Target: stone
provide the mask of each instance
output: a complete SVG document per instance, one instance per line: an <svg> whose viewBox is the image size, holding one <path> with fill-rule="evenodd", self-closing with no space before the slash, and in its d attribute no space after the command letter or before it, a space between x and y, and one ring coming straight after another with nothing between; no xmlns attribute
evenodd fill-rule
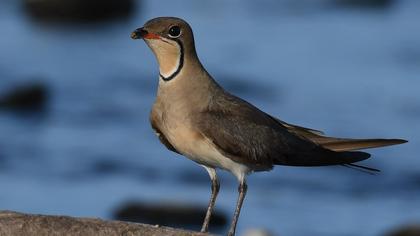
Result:
<svg viewBox="0 0 420 236"><path fill-rule="evenodd" d="M127 18L132 14L135 8L135 0L25 0L24 2L25 9L30 16L38 20L58 22L71 22L75 23L79 22L100 21L112 19Z"/></svg>
<svg viewBox="0 0 420 236"><path fill-rule="evenodd" d="M16 111L42 111L46 108L49 95L48 89L46 85L41 83L33 83L17 87L3 95L0 95L0 109L6 109Z"/></svg>
<svg viewBox="0 0 420 236"><path fill-rule="evenodd" d="M99 219L89 218L80 218L65 216L57 216L45 215L27 214L9 211L0 211L0 235L3 236L28 235L50 235L73 236L83 236L87 235L104 236L110 236L129 235L133 236L152 235L181 236L210 236L210 234L196 232L166 227L158 227L150 225L117 221L107 221Z"/></svg>

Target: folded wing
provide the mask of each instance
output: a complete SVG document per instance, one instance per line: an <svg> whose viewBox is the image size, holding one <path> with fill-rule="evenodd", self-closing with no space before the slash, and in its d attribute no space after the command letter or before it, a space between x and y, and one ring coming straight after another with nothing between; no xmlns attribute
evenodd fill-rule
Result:
<svg viewBox="0 0 420 236"><path fill-rule="evenodd" d="M380 147L401 144L407 142L406 140L398 139L360 139L340 138L324 136L322 132L320 131L307 128L286 123L276 118L272 117L275 120L286 127L289 131L301 137L309 140L315 143L320 145L325 148L330 150L340 152L347 151L351 151L364 149Z"/></svg>
<svg viewBox="0 0 420 236"><path fill-rule="evenodd" d="M356 162L369 158L370 154L362 152L338 152L325 148L321 144L321 138L320 131L310 129L285 123L278 120L261 111L252 105L232 95L228 96L225 95L214 98L213 103L205 110L200 113L200 118L196 120L197 130L199 130L203 136L210 140L219 151L227 157L237 162L246 164L250 166L255 170L263 170L272 168L272 165L311 166L336 165ZM310 139L317 137L319 142L316 142Z"/></svg>

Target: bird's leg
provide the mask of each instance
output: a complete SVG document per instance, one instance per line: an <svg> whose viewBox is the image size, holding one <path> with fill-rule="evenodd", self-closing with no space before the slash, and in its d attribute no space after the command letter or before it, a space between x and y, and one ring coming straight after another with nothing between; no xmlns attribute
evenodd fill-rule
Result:
<svg viewBox="0 0 420 236"><path fill-rule="evenodd" d="M245 178L243 177L240 181L240 186L239 184L238 190L239 194L237 203L236 208L232 222L228 233L228 236L234 236L235 234L236 227L237 223L240 213L243 202L244 199L247 191L247 186Z"/></svg>
<svg viewBox="0 0 420 236"><path fill-rule="evenodd" d="M216 172L214 168L206 167L208 166L203 166L208 172L211 179L212 184L211 187L211 196L209 202L208 207L204 221L202 227L201 232L207 232L212 212L215 204L216 198L218 194L220 188L220 184L216 174Z"/></svg>

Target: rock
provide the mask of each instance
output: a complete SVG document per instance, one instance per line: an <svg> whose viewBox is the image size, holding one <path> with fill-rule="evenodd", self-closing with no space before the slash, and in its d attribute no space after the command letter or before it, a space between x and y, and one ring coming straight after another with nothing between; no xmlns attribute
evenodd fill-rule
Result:
<svg viewBox="0 0 420 236"><path fill-rule="evenodd" d="M264 229L250 229L246 230L242 236L274 236L274 234L272 234L268 231Z"/></svg>
<svg viewBox="0 0 420 236"><path fill-rule="evenodd" d="M0 211L0 235L3 236L26 235L50 235L73 236L79 236L92 235L99 236L122 235L140 236L145 235L156 235L179 236L210 236L210 234L196 232L166 227L157 227L152 225L128 223L119 221L107 221L99 219L87 218L80 218L65 216L56 216L44 215L26 214L9 211Z"/></svg>
<svg viewBox="0 0 420 236"><path fill-rule="evenodd" d="M25 9L29 15L38 20L51 21L83 22L90 21L97 21L120 18L128 18L133 13L135 6L135 0L24 0Z"/></svg>
<svg viewBox="0 0 420 236"><path fill-rule="evenodd" d="M48 97L48 91L47 87L43 84L39 83L34 83L18 87L2 96L0 94L0 109L5 109L17 111L42 111L46 108Z"/></svg>
<svg viewBox="0 0 420 236"><path fill-rule="evenodd" d="M416 224L418 225L408 225L400 227L385 234L387 236L420 236L420 224Z"/></svg>
<svg viewBox="0 0 420 236"><path fill-rule="evenodd" d="M333 0L339 5L350 7L367 8L386 8L391 6L393 2L393 0Z"/></svg>
<svg viewBox="0 0 420 236"><path fill-rule="evenodd" d="M123 205L116 210L113 215L115 220L119 220L135 222L139 222L156 225L161 225L173 227L179 227L196 230L201 228L207 208L207 206L195 206L175 203L147 204L135 202L131 202ZM213 229L215 227L220 228L226 226L227 222L226 217L221 213L216 210L213 213L210 224Z"/></svg>

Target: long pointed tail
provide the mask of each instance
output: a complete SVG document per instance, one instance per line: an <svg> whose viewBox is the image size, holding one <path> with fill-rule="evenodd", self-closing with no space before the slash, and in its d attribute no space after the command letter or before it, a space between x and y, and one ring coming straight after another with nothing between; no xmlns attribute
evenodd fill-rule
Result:
<svg viewBox="0 0 420 236"><path fill-rule="evenodd" d="M350 163L348 164L342 164L342 166L355 170L362 172L367 174L374 175L382 171L379 171L381 170L375 168L359 165L354 164Z"/></svg>
<svg viewBox="0 0 420 236"><path fill-rule="evenodd" d="M320 136L311 140L318 144L327 149L339 152L346 151L351 151L364 149L380 147L400 144L408 142L406 140L398 139L350 139L336 138Z"/></svg>

